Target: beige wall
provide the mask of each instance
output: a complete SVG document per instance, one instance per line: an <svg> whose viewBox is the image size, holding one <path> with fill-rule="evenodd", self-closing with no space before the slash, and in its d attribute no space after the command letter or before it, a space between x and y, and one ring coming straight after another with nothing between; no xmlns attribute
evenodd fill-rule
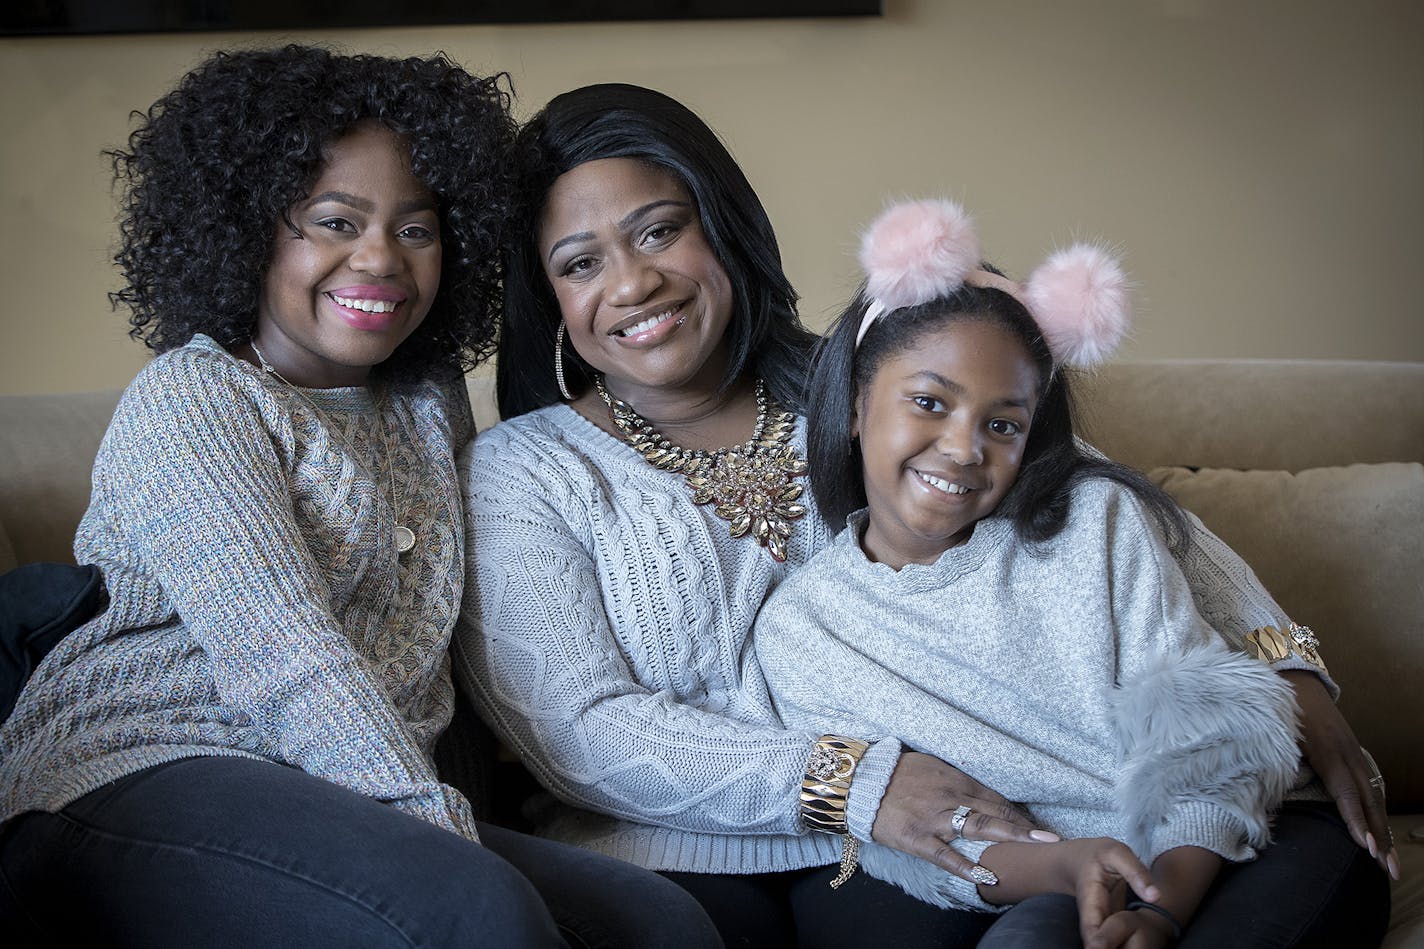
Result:
<svg viewBox="0 0 1424 949"><path fill-rule="evenodd" d="M823 327L855 281L854 232L891 196L943 193L962 200L977 214L987 253L1009 272L1023 276L1050 247L1075 237L1103 237L1121 245L1140 288L1136 336L1123 355L1424 359L1424 315L1419 289L1424 244L1424 6L1413 0L1001 0L989 3L887 0L882 19L615 24L324 31L320 34L217 34L0 40L0 281L8 297L0 318L0 393L88 390L123 385L145 358L105 299L116 280L110 265L114 207L103 150L124 141L130 110L144 108L210 50L303 38L386 55L444 50L476 71L508 70L524 116L559 91L592 81L621 80L650 85L683 99L722 133L768 206L808 322Z"/></svg>

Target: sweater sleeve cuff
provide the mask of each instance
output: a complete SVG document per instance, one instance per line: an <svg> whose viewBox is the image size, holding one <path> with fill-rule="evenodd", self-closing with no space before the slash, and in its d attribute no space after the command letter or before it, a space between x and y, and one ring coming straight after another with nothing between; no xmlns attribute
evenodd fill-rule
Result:
<svg viewBox="0 0 1424 949"><path fill-rule="evenodd" d="M983 913L1001 914L1010 908L1011 904L995 904L987 902L980 896L978 886L974 883L942 870L936 870L942 874L944 885L952 896L951 906ZM994 842L959 837L950 842L950 847L975 864L980 864L984 853Z"/></svg>
<svg viewBox="0 0 1424 949"><path fill-rule="evenodd" d="M863 841L869 841L878 810L901 754L901 743L893 738L883 738L872 743L857 765L848 796L846 815L847 827L852 836Z"/></svg>
<svg viewBox="0 0 1424 949"><path fill-rule="evenodd" d="M1239 862L1255 859L1256 850L1247 843L1245 829L1241 819L1227 810L1208 802L1192 801L1181 803L1170 811L1164 823L1152 834L1148 853L1142 855L1144 862L1149 865L1168 850L1183 846L1194 846L1209 850L1228 861Z"/></svg>
<svg viewBox="0 0 1424 949"><path fill-rule="evenodd" d="M393 802L396 809L452 832L475 843L481 843L471 807L466 799L454 788L441 784L435 793Z"/></svg>
<svg viewBox="0 0 1424 949"><path fill-rule="evenodd" d="M1270 664L1271 669L1278 673L1297 670L1313 673L1317 676L1332 700L1338 702L1341 690L1339 686L1324 668L1313 664L1293 652L1285 657Z"/></svg>

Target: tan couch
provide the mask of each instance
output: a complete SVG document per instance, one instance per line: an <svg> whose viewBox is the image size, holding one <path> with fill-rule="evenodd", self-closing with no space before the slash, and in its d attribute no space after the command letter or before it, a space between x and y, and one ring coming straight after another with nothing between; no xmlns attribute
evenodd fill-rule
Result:
<svg viewBox="0 0 1424 949"><path fill-rule="evenodd" d="M1324 656L1343 690L1340 706L1387 776L1393 827L1404 867L1404 881L1396 886L1388 947L1424 946L1424 838L1424 787L1424 699L1424 509L1424 364L1209 360L1121 363L1108 366L1081 391L1088 438L1113 457L1148 471L1241 553L1292 615L1321 634ZM0 397L0 570L35 560L69 560L72 534L87 502L90 464L117 397L117 392L72 395ZM472 398L482 427L495 418L486 376L471 380Z"/></svg>

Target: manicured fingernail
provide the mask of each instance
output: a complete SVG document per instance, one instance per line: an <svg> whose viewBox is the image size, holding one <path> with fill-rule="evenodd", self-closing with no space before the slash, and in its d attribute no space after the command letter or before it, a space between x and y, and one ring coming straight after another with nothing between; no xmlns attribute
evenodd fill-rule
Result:
<svg viewBox="0 0 1424 949"><path fill-rule="evenodd" d="M1367 849L1372 858L1379 859L1379 853L1372 833L1367 833L1366 838L1366 843Z"/></svg>
<svg viewBox="0 0 1424 949"><path fill-rule="evenodd" d="M1396 882L1400 880L1401 876L1399 863L1396 851L1392 849L1389 853L1386 859L1388 872Z"/></svg>
<svg viewBox="0 0 1424 949"><path fill-rule="evenodd" d="M1029 835L1031 839L1043 842L1059 842L1062 838L1054 833L1042 830L1032 830Z"/></svg>
<svg viewBox="0 0 1424 949"><path fill-rule="evenodd" d="M981 865L974 865L969 872L971 879L976 883L981 885L992 886L997 885L999 881L996 875L989 869Z"/></svg>

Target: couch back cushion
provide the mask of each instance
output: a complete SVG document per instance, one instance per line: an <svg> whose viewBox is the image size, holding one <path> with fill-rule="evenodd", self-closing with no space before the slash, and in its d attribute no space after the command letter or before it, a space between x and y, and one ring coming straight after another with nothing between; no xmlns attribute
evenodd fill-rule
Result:
<svg viewBox="0 0 1424 949"><path fill-rule="evenodd" d="M1293 471L1358 463L1424 461L1424 363L1264 360L1158 360L1109 364L1079 381L1077 392L1084 436L1109 456L1145 471L1158 466L1179 466Z"/></svg>
<svg viewBox="0 0 1424 949"><path fill-rule="evenodd" d="M1318 632L1323 658L1342 690L1339 707L1387 778L1391 808L1424 809L1424 756L1420 755L1419 683L1424 682L1424 586L1419 565L1424 562L1424 463L1385 463L1309 469L1294 474L1287 471L1157 468L1149 475L1242 556L1290 616Z"/></svg>
<svg viewBox="0 0 1424 949"><path fill-rule="evenodd" d="M115 390L81 394L0 396L0 520L0 532L6 537L16 564L40 561L73 562L72 545L76 527L88 505L94 457L121 393Z"/></svg>
<svg viewBox="0 0 1424 949"><path fill-rule="evenodd" d="M9 538L3 522L0 520L0 574L17 567L19 563Z"/></svg>

